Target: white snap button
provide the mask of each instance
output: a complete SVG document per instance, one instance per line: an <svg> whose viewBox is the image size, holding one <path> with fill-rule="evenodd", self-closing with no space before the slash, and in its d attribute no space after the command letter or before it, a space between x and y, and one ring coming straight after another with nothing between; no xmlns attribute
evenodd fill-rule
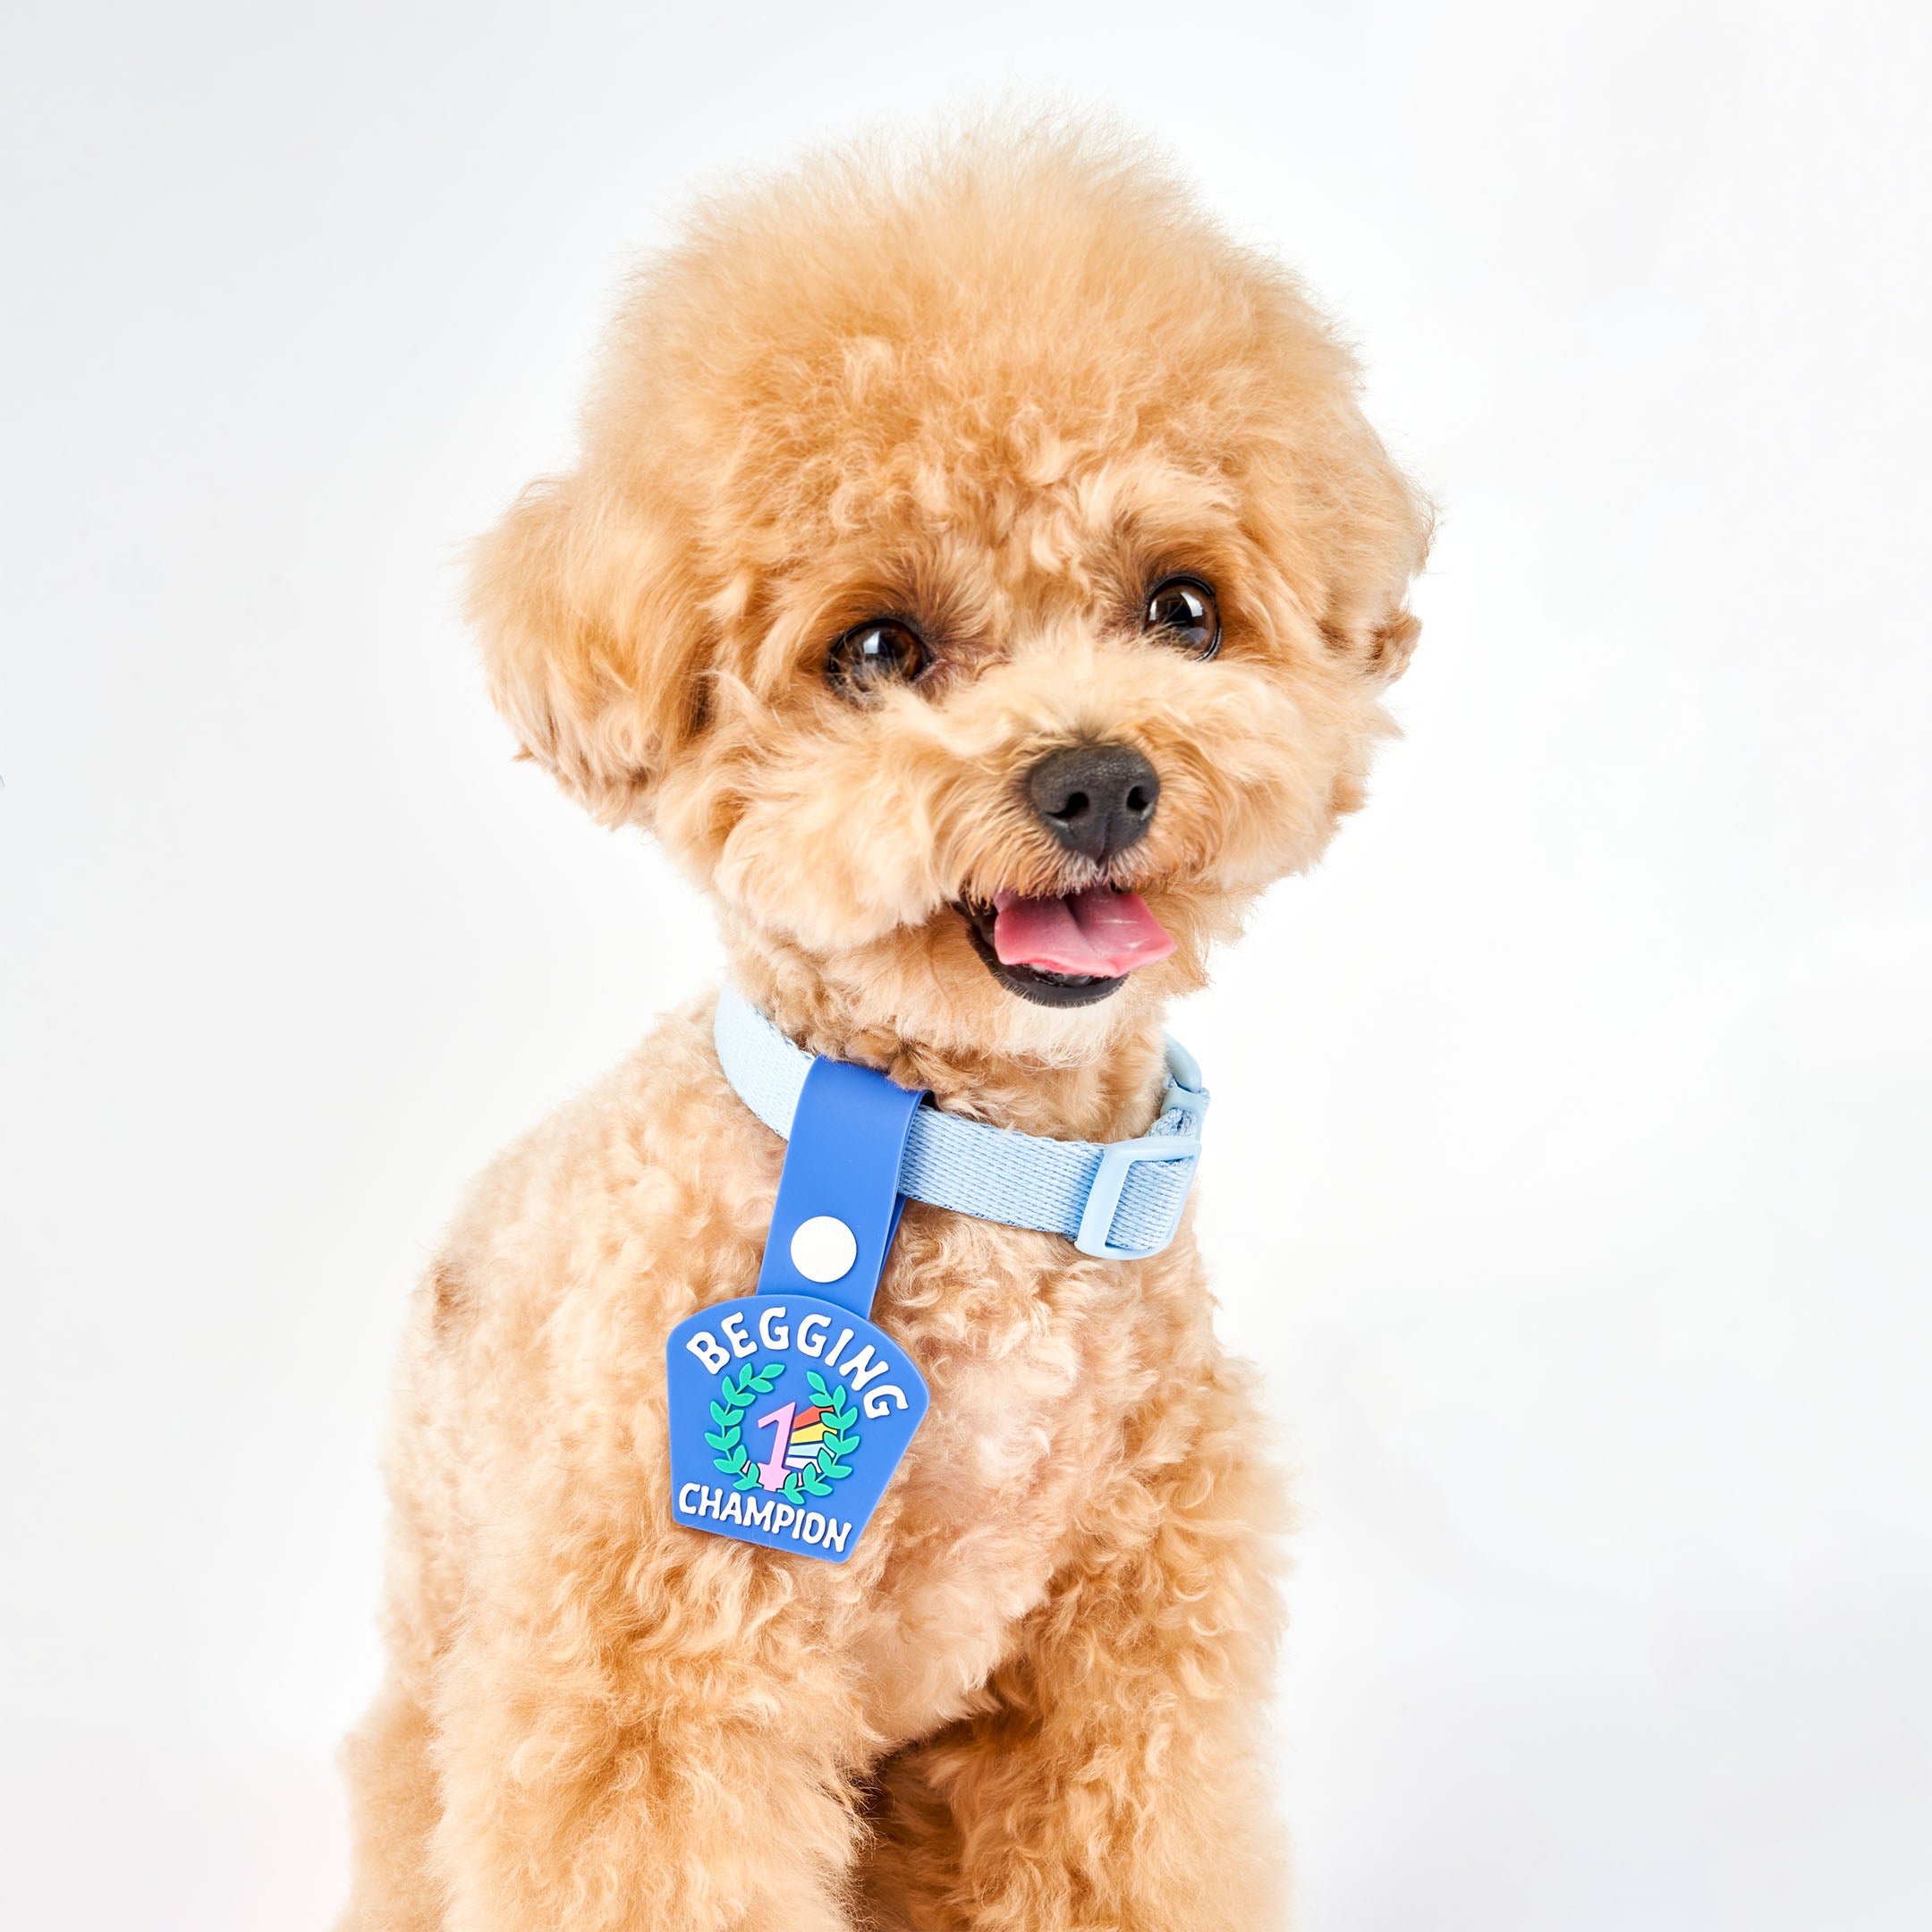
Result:
<svg viewBox="0 0 1932 1932"><path fill-rule="evenodd" d="M831 1216L818 1216L805 1220L795 1231L790 1247L790 1258L801 1275L818 1284L837 1281L849 1272L856 1259L857 1245L852 1231L842 1221Z"/></svg>

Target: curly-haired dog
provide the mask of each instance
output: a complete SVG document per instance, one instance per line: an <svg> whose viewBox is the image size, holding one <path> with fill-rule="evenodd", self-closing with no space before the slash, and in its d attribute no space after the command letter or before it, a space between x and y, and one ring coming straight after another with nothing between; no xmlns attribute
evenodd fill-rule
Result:
<svg viewBox="0 0 1932 1932"><path fill-rule="evenodd" d="M1353 364L1286 273L1228 240L1158 167L1107 137L1038 131L965 136L911 157L837 157L708 203L635 281L611 334L574 470L534 486L477 553L471 596L496 699L525 749L602 821L649 826L716 903L741 993L808 1051L883 1070L944 1110L1035 1136L1103 1143L1147 1134L1160 1100L1163 1002L1202 984L1208 952L1268 883L1310 864L1352 809L1416 628L1403 600L1426 546L1426 512L1360 414ZM457 1932L1241 1929L1279 1922L1283 1854L1259 1729L1277 1623L1270 1528L1278 1509L1250 1376L1221 1352L1190 1226L1151 1259L1097 1259L1063 1236L910 1202L873 1312L930 1386L931 1409L862 1538L840 1563L699 1533L677 1517L666 1468L665 1344L674 1323L754 1284L786 1148L720 1071L708 1002L661 1024L622 1068L504 1156L479 1182L413 1304L389 1466L394 1504L386 1686L347 1752L359 1845L348 1928Z"/></svg>

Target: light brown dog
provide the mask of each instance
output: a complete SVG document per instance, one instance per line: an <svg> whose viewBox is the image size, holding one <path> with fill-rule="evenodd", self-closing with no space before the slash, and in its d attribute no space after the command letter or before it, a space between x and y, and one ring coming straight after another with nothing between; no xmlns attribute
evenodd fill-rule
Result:
<svg viewBox="0 0 1932 1932"><path fill-rule="evenodd" d="M603 821L649 826L717 904L739 987L805 1049L881 1068L947 1109L1037 1135L1107 1141L1146 1132L1161 1088L1161 1014L1267 884L1311 862L1351 809L1416 628L1403 598L1426 547L1427 513L1359 413L1355 368L1287 274L1227 240L1160 169L1110 137L1038 131L969 135L911 157L840 157L708 204L635 282L610 337L575 470L535 486L478 552L472 593L496 699L526 749ZM932 1409L856 1551L842 1566L693 1532L672 1518L664 1349L673 1323L754 1284L784 1149L722 1078L704 1002L657 1027L629 1063L504 1156L477 1185L413 1305L396 1405L387 1685L349 1750L358 1862L346 1928L455 1932L832 1932L841 1928L1241 1932L1280 1922L1283 1842L1267 1801L1263 1710L1277 1623L1270 1528L1279 1509L1249 1374L1221 1352L1191 1230L1146 1261L1092 1260L1061 1238L910 1203L873 1313L928 1378Z"/></svg>

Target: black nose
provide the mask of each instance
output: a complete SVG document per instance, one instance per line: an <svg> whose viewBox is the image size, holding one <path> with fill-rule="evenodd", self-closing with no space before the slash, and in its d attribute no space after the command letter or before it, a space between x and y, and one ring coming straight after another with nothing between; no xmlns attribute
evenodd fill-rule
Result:
<svg viewBox="0 0 1932 1932"><path fill-rule="evenodd" d="M1146 834L1161 790L1156 770L1141 753L1124 744L1076 745L1047 755L1027 774L1026 792L1038 817L1063 846L1100 864L1133 845Z"/></svg>

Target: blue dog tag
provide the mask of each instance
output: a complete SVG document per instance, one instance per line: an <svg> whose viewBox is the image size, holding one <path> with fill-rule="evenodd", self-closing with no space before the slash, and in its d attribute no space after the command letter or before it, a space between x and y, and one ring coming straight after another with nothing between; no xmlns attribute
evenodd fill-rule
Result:
<svg viewBox="0 0 1932 1932"><path fill-rule="evenodd" d="M797 1106L756 1293L710 1306L676 1325L666 1345L672 1481L674 1520L689 1528L841 1563L850 1555L928 1406L927 1387L908 1356L867 1318L904 1201L896 1186L906 1136L922 1094L899 1088L874 1071L819 1057L809 1072Z"/></svg>
<svg viewBox="0 0 1932 1932"><path fill-rule="evenodd" d="M841 1563L850 1555L928 1405L924 1382L905 1355L869 1320L815 1297L758 1295L728 1301L685 1319L672 1333L669 1348L671 1462L675 1521L690 1528Z"/></svg>

